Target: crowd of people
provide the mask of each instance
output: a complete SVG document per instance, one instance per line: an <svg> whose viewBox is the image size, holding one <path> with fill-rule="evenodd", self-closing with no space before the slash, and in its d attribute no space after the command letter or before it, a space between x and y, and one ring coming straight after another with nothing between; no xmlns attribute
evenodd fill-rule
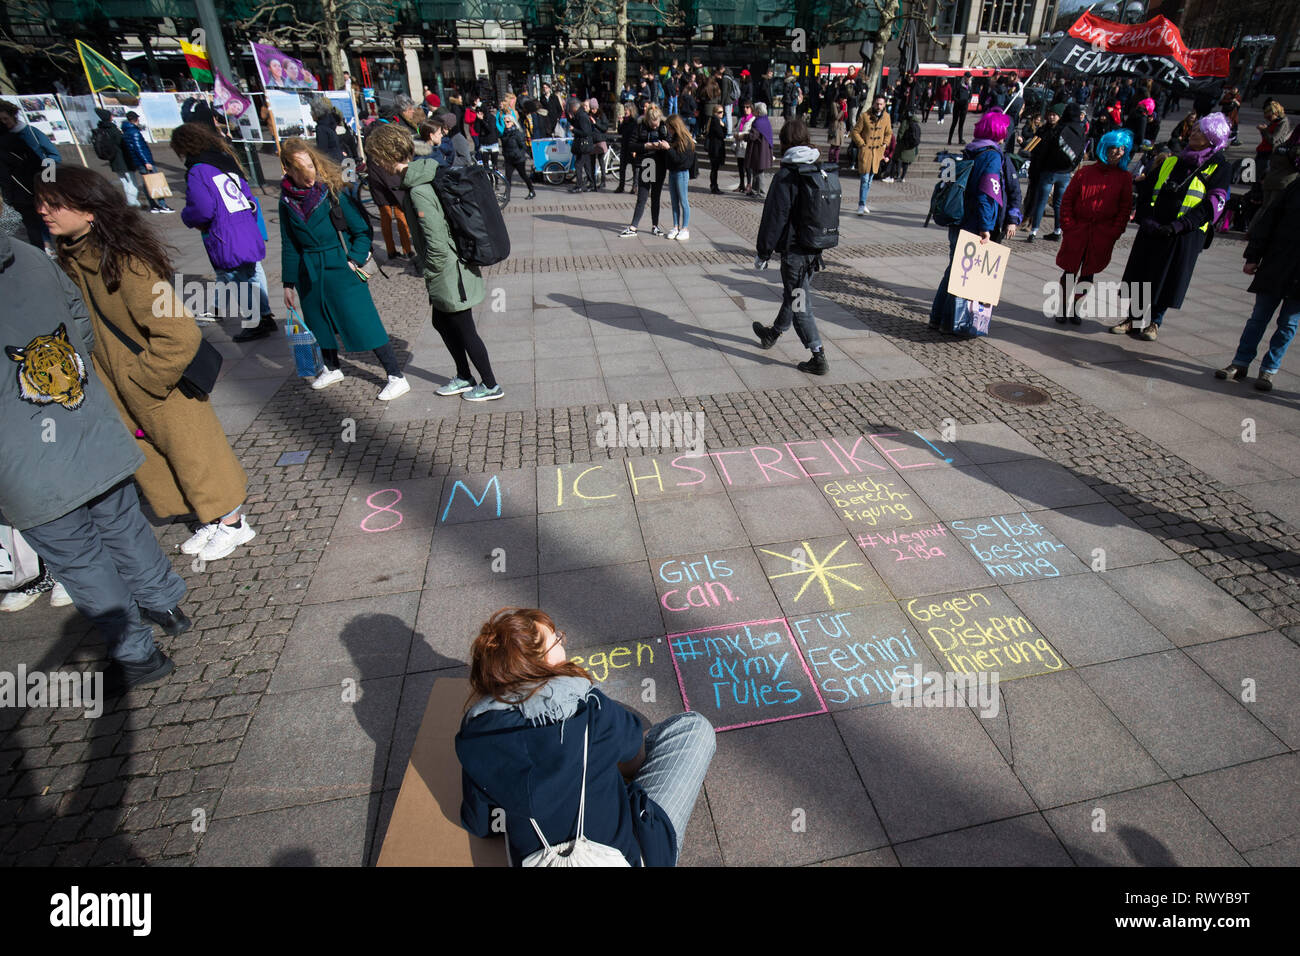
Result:
<svg viewBox="0 0 1300 956"><path fill-rule="evenodd" d="M760 349L770 349L791 327L810 355L797 368L821 376L830 370L813 312L812 286L827 244L802 195L826 178L813 131L822 127L830 163L858 176L857 213L866 216L873 179L905 182L934 109L969 166L948 231L950 255L963 229L989 241L1037 240L1051 206L1061 304L1055 322L1082 324L1077 304L1109 263L1131 220L1138 225L1122 282L1149 290L1143 317L1127 317L1109 329L1154 342L1170 310L1181 307L1200 255L1223 225L1233 171L1225 153L1239 133L1235 91L1195 107L1161 138L1162 120L1178 107L1176 95L1132 80L1094 85L1060 76L1024 90L1015 74L901 79L868 99L858 75L816 79L806 91L795 76L704 67L696 61L643 75L607 104L543 84L536 98L479 90L396 98L356 134L325 99L312 106L316 136L281 141L278 217L284 309L312 331L323 361L310 386L320 391L346 380L341 352L371 352L387 376L377 399L390 402L411 390L369 287L373 239L360 176L347 174L363 166L388 260L411 259L423 277L433 325L447 347L452 373L437 395L484 403L504 396L472 314L487 292L479 269L465 262L436 183L442 172L486 162L521 180L535 197L529 141L561 135L571 138L577 192L604 189L605 154L616 143L621 159L616 192L635 195L625 238L637 237L648 205L651 235L686 243L691 237L690 180L698 176L702 145L712 194L723 192L718 176L734 156L738 192L764 200L754 266L780 259L782 302L772 324L752 323ZM5 352L18 374L0 379L0 423L13 447L0 461L0 510L34 547L42 563L38 580L4 598L2 610L17 610L49 591L97 624L110 652L110 683L118 692L162 679L174 668L153 631L178 635L193 625L181 606L186 592L141 511L140 492L154 516L192 519L182 551L201 562L223 561L257 536L247 516L247 477L211 407L201 331L171 285L175 264L142 213L173 212L142 180L156 165L133 112L119 127L102 109L94 148L112 176L65 163L52 178L40 170L63 161L56 147L0 100L0 163L5 201L20 214L27 243L0 233L0 274ZM550 850L553 835L572 832L566 813L528 820L537 788L570 790L579 750L551 732L572 718L584 722L583 779L599 779L588 828L629 862L673 862L713 747L712 730L698 715L682 715L641 735L634 719L592 688L587 674L566 660L563 633L538 609L509 609L487 621L470 651L475 698L456 743L465 773L464 825L488 833L490 807L510 803L508 841L515 858ZM176 127L169 144L185 168L184 225L199 232L217 283L239 291L229 298L244 343L278 329L267 289L267 221L239 157L208 115ZM1300 142L1278 103L1267 102L1256 153L1263 197L1249 233L1244 267L1257 303L1221 379L1246 379L1270 323L1278 319L1255 383L1267 392L1300 321L1300 260L1290 214L1300 214ZM972 334L974 304L948 292L945 271L931 306L930 325L943 333ZM667 184L672 227L661 229L660 204ZM979 108L968 143L965 127L977 96ZM57 430L57 442L40 437L46 420Z"/></svg>

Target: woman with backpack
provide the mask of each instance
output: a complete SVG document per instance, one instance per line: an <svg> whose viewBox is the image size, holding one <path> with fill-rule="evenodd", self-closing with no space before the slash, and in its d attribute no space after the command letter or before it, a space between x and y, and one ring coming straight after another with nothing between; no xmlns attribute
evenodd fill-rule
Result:
<svg viewBox="0 0 1300 956"><path fill-rule="evenodd" d="M199 230L217 281L236 294L223 296L225 305L233 306L241 321L241 330L233 340L242 343L262 338L276 331L274 319L260 318L255 308L261 296L256 276L257 265L266 255L266 246L258 226L257 206L239 163L227 141L211 127L200 123L186 123L174 129L169 142L173 150L186 166L186 204L181 213L182 221L190 228Z"/></svg>
<svg viewBox="0 0 1300 956"><path fill-rule="evenodd" d="M810 374L825 375L829 369L811 307L811 284L814 273L821 268L821 249L802 245L799 240L801 229L807 226L807 203L800 201L800 191L806 187L802 181L810 166L817 172L820 154L810 143L808 127L802 119L786 120L780 133L781 163L768 191L756 243L756 267L765 269L772 254L781 254L782 303L774 324L768 328L755 320L752 327L762 349L770 349L784 331L793 325L801 343L812 352L809 360L797 364L798 369Z"/></svg>
<svg viewBox="0 0 1300 956"><path fill-rule="evenodd" d="M893 148L891 175L885 178L885 182L905 182L907 171L911 164L916 161L919 151L922 119L920 113L914 111L902 118L897 136L897 141Z"/></svg>
<svg viewBox="0 0 1300 956"><path fill-rule="evenodd" d="M145 458L134 477L154 513L161 518L194 514L199 524L181 550L206 562L224 558L256 536L243 514L248 481L206 394L197 393L184 376L202 346L202 334L172 287L175 268L161 243L115 185L91 170L65 165L55 180L37 184L38 211L57 240L60 263L82 293L94 327L94 366Z"/></svg>
<svg viewBox="0 0 1300 956"><path fill-rule="evenodd" d="M667 121L669 144L665 159L667 170L673 225L666 238L686 242L690 237L689 231L690 209L688 192L690 173L696 162L696 144L681 117L673 114Z"/></svg>
<svg viewBox="0 0 1300 956"><path fill-rule="evenodd" d="M499 400L505 393L495 379L486 347L475 327L472 310L485 297L485 286L478 268L461 262L442 204L433 185L439 166L432 160L414 160L413 145L398 131L378 130L372 138L371 160L400 178L407 197L408 217L416 226L414 238L432 311L432 324L443 340L455 364L456 374L446 385L435 391L441 397L461 395L464 400L475 402ZM478 371L481 382L475 383L470 361Z"/></svg>
<svg viewBox="0 0 1300 956"><path fill-rule="evenodd" d="M637 181L637 198L631 224L619 234L622 238L636 237L638 224L649 198L652 226L651 235L660 236L666 235L659 227L659 216L663 183L667 174L666 154L669 148L668 131L658 107L652 104L647 106L642 116L632 148L631 157Z"/></svg>
<svg viewBox="0 0 1300 956"><path fill-rule="evenodd" d="M110 170L117 176L126 196L128 205L133 206L138 205L138 191L130 172L123 146L123 137L121 131L112 121L111 113L105 108L96 108L95 112L100 121L92 133L92 148L99 158L109 163Z"/></svg>
<svg viewBox="0 0 1300 956"><path fill-rule="evenodd" d="M363 266L370 257L372 241L369 222L363 208L346 189L339 168L303 139L288 139L281 144L281 160L285 173L279 207L282 254L282 280L286 308L296 309L301 301L301 316L321 347L324 369L310 386L319 391L344 380L338 351L374 351L388 378L378 397L387 402L411 390L372 300ZM371 136L384 129L409 141L410 137L392 124L383 124Z"/></svg>
<svg viewBox="0 0 1300 956"><path fill-rule="evenodd" d="M958 297L948 292L952 258L960 232L964 230L978 234L982 243L992 241L999 242L1014 235L1019 218L1017 198L1010 190L1008 163L1002 147L1011 124L1010 117L1000 112L992 111L982 114L974 129L975 138L963 150L962 159L973 163L962 197L962 214L960 222L949 226L949 246L948 265L941 278L930 312L929 327L947 334L957 334Z"/></svg>
<svg viewBox="0 0 1300 956"><path fill-rule="evenodd" d="M1105 269L1109 263L1116 243L1126 230L1132 206L1133 182L1127 166L1135 138L1129 129L1120 129L1105 134L1098 144L1099 162L1082 167L1073 177L1066 189L1061 205L1063 236L1055 264L1063 270L1059 282L1061 290L1061 310L1054 320L1060 324L1081 324L1077 306L1086 293L1075 291L1073 304L1069 298L1069 289L1092 283L1095 275Z"/></svg>
<svg viewBox="0 0 1300 956"><path fill-rule="evenodd" d="M598 853L611 847L630 866L675 866L688 823L716 746L714 729L698 711L679 712L643 734L639 718L596 688L589 673L567 658L566 635L544 610L524 608L502 608L483 624L470 649L471 695L454 744L463 772L461 823L472 834L485 837L498 830L499 810L504 811L508 861L516 866L537 862L534 855L574 840L580 829Z"/></svg>

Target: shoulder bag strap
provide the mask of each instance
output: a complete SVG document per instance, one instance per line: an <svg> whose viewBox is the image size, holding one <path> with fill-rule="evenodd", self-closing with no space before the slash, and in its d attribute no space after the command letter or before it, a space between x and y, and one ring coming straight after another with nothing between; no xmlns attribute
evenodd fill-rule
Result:
<svg viewBox="0 0 1300 956"><path fill-rule="evenodd" d="M90 282L86 280L84 286L87 297L93 310L100 319L133 354L140 354L144 351L143 347L130 338L106 317L98 306L90 289Z"/></svg>

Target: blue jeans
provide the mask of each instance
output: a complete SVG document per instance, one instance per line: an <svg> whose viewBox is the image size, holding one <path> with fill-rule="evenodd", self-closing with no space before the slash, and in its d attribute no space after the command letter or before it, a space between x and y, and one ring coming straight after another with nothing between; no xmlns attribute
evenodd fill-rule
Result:
<svg viewBox="0 0 1300 956"><path fill-rule="evenodd" d="M788 252L783 255L781 262L781 276L783 284L783 297L781 307L773 326L774 331L781 333L793 326L802 344L814 352L821 350L822 346L812 310L811 285L815 256ZM796 290L801 291L802 309L796 310Z"/></svg>
<svg viewBox="0 0 1300 956"><path fill-rule="evenodd" d="M1070 171L1043 173L1038 180L1030 218L1030 230L1038 229L1048 201L1049 193L1053 191L1052 200L1055 228L1061 229L1061 203L1065 189L1071 177Z"/></svg>
<svg viewBox="0 0 1300 956"><path fill-rule="evenodd" d="M678 107L678 96L672 96L668 98L668 105L667 112L669 116L676 114Z"/></svg>
<svg viewBox="0 0 1300 956"><path fill-rule="evenodd" d="M22 532L56 580L64 585L79 611L98 627L113 661L141 663L149 658L156 646L151 622L142 619L140 608L164 612L177 606L186 593L186 586L158 545L152 529L142 513L134 484L129 478L63 516Z"/></svg>
<svg viewBox="0 0 1300 956"><path fill-rule="evenodd" d="M871 182L875 174L869 172L860 176L859 206L865 206Z"/></svg>
<svg viewBox="0 0 1300 956"><path fill-rule="evenodd" d="M258 263L248 263L232 269L214 268L217 283L224 283L224 288L218 288L219 312L228 317L233 313L238 315L244 328L256 327L260 321L260 315L254 315L254 309L260 298L261 292L256 276Z"/></svg>
<svg viewBox="0 0 1300 956"><path fill-rule="evenodd" d="M685 229L689 228L690 208L688 195L689 173L688 169L678 172L670 172L668 180L673 221L674 227Z"/></svg>
<svg viewBox="0 0 1300 956"><path fill-rule="evenodd" d="M651 728L645 735L646 759L633 778L671 820L677 838L678 858L693 808L716 748L715 732L705 717L695 712L686 712L673 716Z"/></svg>
<svg viewBox="0 0 1300 956"><path fill-rule="evenodd" d="M259 287L261 316L266 317L273 317L273 313L270 305L268 284L265 272L262 263L259 261L256 265L255 277Z"/></svg>
<svg viewBox="0 0 1300 956"><path fill-rule="evenodd" d="M1284 298L1264 293L1257 293L1255 307L1243 330L1233 364L1248 368L1256 356L1259 344L1274 314L1281 307L1277 319L1277 328L1270 340L1268 349L1260 365L1260 372L1275 373L1279 371L1282 360L1300 322L1300 298Z"/></svg>

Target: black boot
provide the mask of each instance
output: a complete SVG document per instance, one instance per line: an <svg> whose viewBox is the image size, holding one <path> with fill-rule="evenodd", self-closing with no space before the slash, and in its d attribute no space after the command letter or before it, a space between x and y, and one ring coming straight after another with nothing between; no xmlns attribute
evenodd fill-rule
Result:
<svg viewBox="0 0 1300 956"><path fill-rule="evenodd" d="M759 321L752 322L752 328L759 341L760 348L767 350L773 346L781 334L772 328L763 326Z"/></svg>
<svg viewBox="0 0 1300 956"><path fill-rule="evenodd" d="M180 635L192 627L192 622L185 614L181 608L178 606L168 611L158 611L141 608L141 615L162 627L167 634L173 637Z"/></svg>
<svg viewBox="0 0 1300 956"><path fill-rule="evenodd" d="M824 350L818 350L813 352L810 359L806 361L798 363L797 367L799 370L810 374L821 375L827 374L829 366L824 354Z"/></svg>
<svg viewBox="0 0 1300 956"><path fill-rule="evenodd" d="M105 692L108 697L115 697L123 695L133 687L158 681L170 674L174 669L174 662L155 646L149 658L141 662L129 662L113 661L105 672Z"/></svg>
<svg viewBox="0 0 1300 956"><path fill-rule="evenodd" d="M273 318L263 317L257 326L250 328L243 329L233 337L233 341L237 343L249 342L266 337L276 331L276 323Z"/></svg>

